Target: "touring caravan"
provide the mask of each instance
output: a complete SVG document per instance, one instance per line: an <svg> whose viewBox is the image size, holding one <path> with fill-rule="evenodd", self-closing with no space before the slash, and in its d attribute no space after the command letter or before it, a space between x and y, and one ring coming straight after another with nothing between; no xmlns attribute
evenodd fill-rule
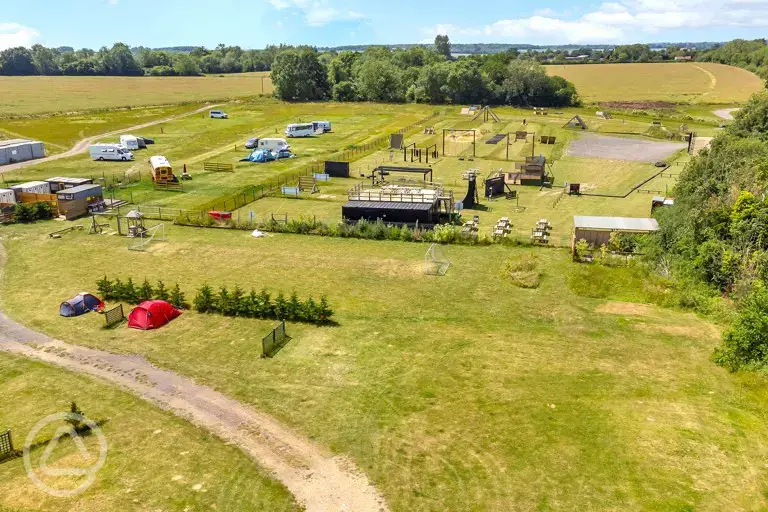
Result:
<svg viewBox="0 0 768 512"><path fill-rule="evenodd" d="M90 146L90 155L93 160L120 160L125 161L134 159L133 154L128 150L116 144L97 144Z"/></svg>
<svg viewBox="0 0 768 512"><path fill-rule="evenodd" d="M315 132L326 133L331 132L331 123L328 121L315 121L312 123Z"/></svg>
<svg viewBox="0 0 768 512"><path fill-rule="evenodd" d="M165 156L152 156L149 160L152 171L152 180L158 183L177 182L178 180L174 174L171 165Z"/></svg>
<svg viewBox="0 0 768 512"><path fill-rule="evenodd" d="M137 137L130 135L120 135L120 144L129 150L138 150L140 146Z"/></svg>
<svg viewBox="0 0 768 512"><path fill-rule="evenodd" d="M279 138L263 138L258 140L258 149L265 149L276 152L283 150L289 150L290 146L285 139Z"/></svg>
<svg viewBox="0 0 768 512"><path fill-rule="evenodd" d="M309 137L315 134L315 130L314 126L311 122L306 124L289 124L285 131L285 135L290 138L297 137Z"/></svg>

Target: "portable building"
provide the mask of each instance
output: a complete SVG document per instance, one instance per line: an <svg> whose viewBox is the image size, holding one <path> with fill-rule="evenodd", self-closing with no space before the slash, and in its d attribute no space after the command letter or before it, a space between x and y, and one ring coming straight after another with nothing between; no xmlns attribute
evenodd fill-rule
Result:
<svg viewBox="0 0 768 512"><path fill-rule="evenodd" d="M436 224L439 220L439 213L435 203L424 202L420 203L385 201L368 201L350 200L342 206L342 217L348 221L358 221L363 219L374 222L380 220L388 224L412 224L429 225Z"/></svg>
<svg viewBox="0 0 768 512"><path fill-rule="evenodd" d="M572 248L574 251L576 242L583 239L591 246L597 247L609 242L612 233L648 234L659 230L659 225L655 218L646 218L610 217L588 216L575 216L572 243Z"/></svg>
<svg viewBox="0 0 768 512"><path fill-rule="evenodd" d="M0 204L15 204L16 202L15 194L14 190L10 189L0 189Z"/></svg>
<svg viewBox="0 0 768 512"><path fill-rule="evenodd" d="M54 177L44 180L50 184L50 189L51 193L55 193L59 191L82 185L93 183L93 179L89 178Z"/></svg>
<svg viewBox="0 0 768 512"><path fill-rule="evenodd" d="M44 146L42 142L23 139L12 139L0 141L0 165L15 163L45 157Z"/></svg>
<svg viewBox="0 0 768 512"><path fill-rule="evenodd" d="M56 192L58 207L60 215L64 215L68 220L74 219L83 215L97 211L101 211L105 209L106 205L103 198L103 193L101 185L95 184L86 184Z"/></svg>
<svg viewBox="0 0 768 512"><path fill-rule="evenodd" d="M11 187L15 192L18 198L20 193L35 194L51 194L51 188L49 183L41 181L33 181L11 186Z"/></svg>

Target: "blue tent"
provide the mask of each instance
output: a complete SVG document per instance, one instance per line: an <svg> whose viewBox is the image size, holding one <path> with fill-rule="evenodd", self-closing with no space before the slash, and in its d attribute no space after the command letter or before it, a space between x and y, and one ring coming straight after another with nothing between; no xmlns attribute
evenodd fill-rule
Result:
<svg viewBox="0 0 768 512"><path fill-rule="evenodd" d="M262 163L276 160L275 156L270 150L258 149L252 152L249 156L240 161L247 161L251 162Z"/></svg>
<svg viewBox="0 0 768 512"><path fill-rule="evenodd" d="M74 317L82 315L92 311L101 311L104 307L104 303L98 298L92 294L84 292L67 301L60 304L60 315L64 317Z"/></svg>

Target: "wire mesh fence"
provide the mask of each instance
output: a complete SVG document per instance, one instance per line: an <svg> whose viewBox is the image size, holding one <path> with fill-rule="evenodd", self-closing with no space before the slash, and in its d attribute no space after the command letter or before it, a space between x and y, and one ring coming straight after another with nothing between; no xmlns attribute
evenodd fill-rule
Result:
<svg viewBox="0 0 768 512"><path fill-rule="evenodd" d="M262 338L262 357L272 358L290 339L286 332L285 322L281 321L279 325L269 334Z"/></svg>
<svg viewBox="0 0 768 512"><path fill-rule="evenodd" d="M109 328L113 327L119 324L125 320L123 305L119 303L119 305L105 312L106 327Z"/></svg>
<svg viewBox="0 0 768 512"><path fill-rule="evenodd" d="M8 458L16 456L16 453L13 444L12 435L10 430L0 434L0 461L4 460Z"/></svg>

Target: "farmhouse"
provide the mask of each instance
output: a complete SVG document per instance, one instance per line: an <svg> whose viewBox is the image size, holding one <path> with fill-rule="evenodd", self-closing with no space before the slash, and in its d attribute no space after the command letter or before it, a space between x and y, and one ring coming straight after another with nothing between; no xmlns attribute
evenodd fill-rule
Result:
<svg viewBox="0 0 768 512"><path fill-rule="evenodd" d="M590 216L574 216L574 227L572 241L572 250L575 250L575 246L576 242L583 239L591 246L598 246L608 243L612 233L648 234L659 230L659 225L655 218L646 218L610 217Z"/></svg>
<svg viewBox="0 0 768 512"><path fill-rule="evenodd" d="M60 191L56 194L58 203L59 213L70 220L95 211L100 211L105 208L105 204L101 185L95 184L86 184Z"/></svg>
<svg viewBox="0 0 768 512"><path fill-rule="evenodd" d="M0 165L15 163L44 157L45 155L43 142L38 141L34 141L23 139L12 139L8 140L0 141Z"/></svg>

